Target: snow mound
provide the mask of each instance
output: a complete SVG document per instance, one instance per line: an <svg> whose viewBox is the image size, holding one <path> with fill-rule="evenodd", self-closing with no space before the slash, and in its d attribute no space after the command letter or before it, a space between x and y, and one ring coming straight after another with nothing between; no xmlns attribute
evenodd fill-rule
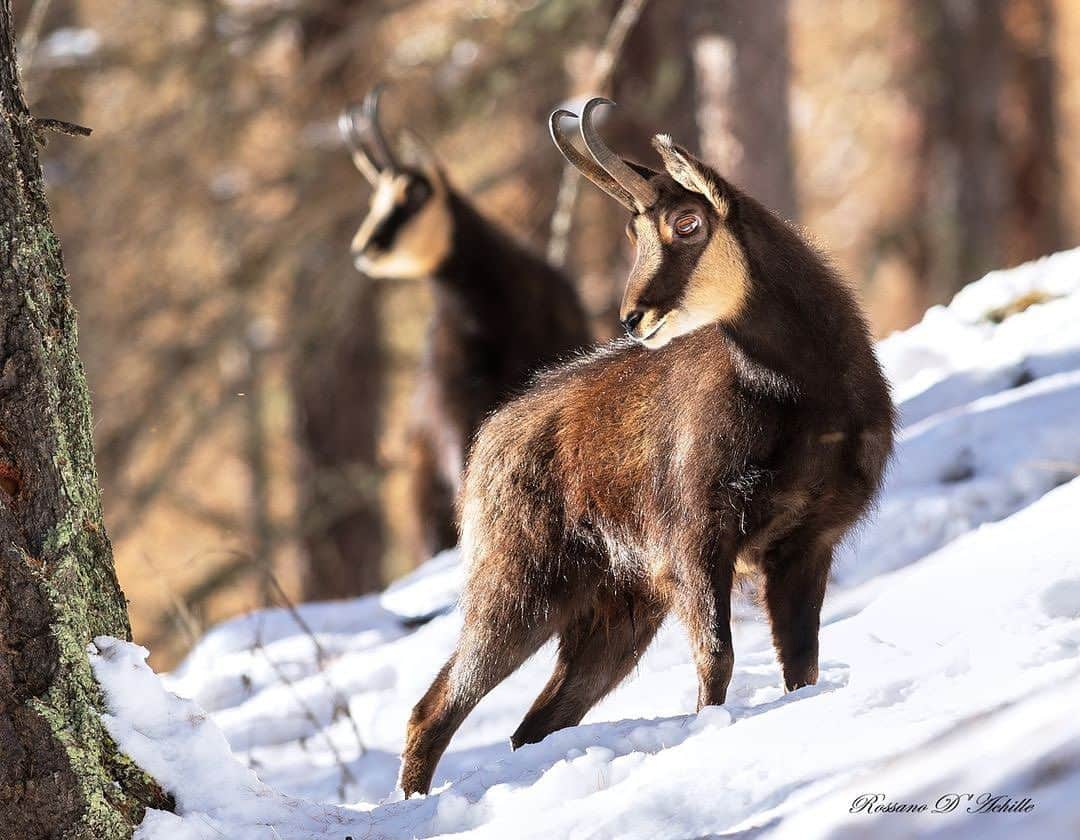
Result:
<svg viewBox="0 0 1080 840"><path fill-rule="evenodd" d="M877 514L852 538L839 559L822 620L820 681L816 686L785 695L766 624L749 603L740 603L735 631L736 667L727 704L693 715L696 680L681 626L669 621L627 682L590 712L583 723L512 753L506 741L551 671L554 650L548 646L484 700L458 733L437 771L432 795L403 801L393 791L407 715L456 642L461 617L452 608L463 578L456 553L444 553L379 596L256 613L225 623L207 635L175 674L160 679L145 665L146 650L110 639L97 639L90 656L110 709L105 723L124 749L177 797L177 814L151 812L136 835L141 838L293 838L428 837L464 833L479 837L683 838L733 834L760 837L1080 837L1080 807L1071 794L1080 782L1080 551L1080 433L1080 249L986 277L878 347L902 415L898 449Z"/></svg>

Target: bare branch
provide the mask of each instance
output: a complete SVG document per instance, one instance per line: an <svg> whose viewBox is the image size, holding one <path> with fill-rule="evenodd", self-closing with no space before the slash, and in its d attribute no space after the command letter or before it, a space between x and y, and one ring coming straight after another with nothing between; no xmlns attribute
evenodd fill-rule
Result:
<svg viewBox="0 0 1080 840"><path fill-rule="evenodd" d="M31 122L34 129L38 133L50 131L76 137L91 135L92 129L72 122L50 118L33 118Z"/></svg>
<svg viewBox="0 0 1080 840"><path fill-rule="evenodd" d="M321 734L323 739L340 771L341 780L339 784L338 795L342 802L346 800L346 784L355 784L357 780L345 761L329 733L310 707L296 689L295 684L289 676L269 654L259 639L254 647L265 659L278 678L290 691L297 706L316 732ZM335 712L338 706L335 699ZM364 751L361 743L361 754Z"/></svg>
<svg viewBox="0 0 1080 840"><path fill-rule="evenodd" d="M593 63L592 73L588 86L590 92L600 96L610 96L613 79L621 53L630 32L638 21L648 0L625 0L613 19L602 46ZM570 164L565 164L563 170L554 212L552 216L547 256L552 265L561 266L565 265L569 243L569 236L580 185L580 172Z"/></svg>

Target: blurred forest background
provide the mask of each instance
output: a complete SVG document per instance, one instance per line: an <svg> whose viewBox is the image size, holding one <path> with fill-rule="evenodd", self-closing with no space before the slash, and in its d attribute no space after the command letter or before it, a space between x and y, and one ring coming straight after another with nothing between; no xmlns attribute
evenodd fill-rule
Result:
<svg viewBox="0 0 1080 840"><path fill-rule="evenodd" d="M378 79L391 83L382 105L387 129L410 125L438 151L455 183L488 213L564 264L577 281L599 337L610 337L629 256L621 211L589 184L576 191L546 133L545 117L560 100L606 90L620 105L604 132L616 149L651 164L650 135L667 130L780 212L807 227L860 289L878 335L906 326L980 274L1077 243L1080 233L1080 3L1070 0L186 0L27 0L18 3L23 77L34 113L92 126L90 138L54 137L43 154L51 202L80 313L81 347L93 395L105 511L138 640L152 647L156 668L170 667L209 623L263 604L367 592L406 570L399 517L401 432L429 304L426 285L365 279L350 264L347 244L366 211L368 188L341 145L334 119Z"/></svg>

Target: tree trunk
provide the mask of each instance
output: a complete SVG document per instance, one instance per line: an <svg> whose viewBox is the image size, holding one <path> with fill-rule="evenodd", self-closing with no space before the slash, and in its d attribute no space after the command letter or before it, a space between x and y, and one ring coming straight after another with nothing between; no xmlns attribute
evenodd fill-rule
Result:
<svg viewBox="0 0 1080 840"><path fill-rule="evenodd" d="M110 545L104 529L93 455L88 393L78 355L75 319L60 251L46 205L32 121L19 86L14 48L11 0L0 0L0 194L3 206L0 221L0 635L0 825L5 838L128 838L147 806L168 807L161 790L117 750L100 722L101 702L85 651L89 641L100 633L130 639L125 600L115 576Z"/></svg>
<svg viewBox="0 0 1080 840"><path fill-rule="evenodd" d="M916 211L922 227L927 257L923 271L930 282L930 303L946 300L960 287L1002 263L1003 251L1001 237L1008 199L1006 164L999 115L1002 91L1007 70L1006 41L1002 15L1004 0L989 0L976 4L944 4L924 0L916 9L921 16L922 36L926 51L922 72L929 77L916 80L923 111L924 133L921 155L925 205Z"/></svg>
<svg viewBox="0 0 1080 840"><path fill-rule="evenodd" d="M734 0L697 0L691 13L691 47L695 68L701 148L706 160L724 175L775 212L790 220L798 217L791 138L789 92L791 72L788 45L788 0L745 3Z"/></svg>
<svg viewBox="0 0 1080 840"><path fill-rule="evenodd" d="M299 530L307 561L302 573L302 599L322 600L366 594L382 587L386 535L380 491L383 476L378 461L384 366L379 325L380 300L377 284L358 274L348 260L349 244L364 211L362 181L342 153L333 156L318 176L322 186L312 192L334 193L347 183L356 199L355 209L328 225L323 241L311 244L300 257L292 313L293 354L290 372L297 440L300 451L299 484ZM354 0L329 0L300 15L301 38L305 59L310 58L355 15ZM358 93L343 87L341 63L321 78L324 101L347 102Z"/></svg>
<svg viewBox="0 0 1080 840"><path fill-rule="evenodd" d="M923 0L909 8L918 49L913 52L907 72L907 95L921 132L907 213L884 239L886 249L899 250L916 290L917 309L946 301L960 288L993 269L1008 266L1049 253L1062 245L1060 210L1060 162L1055 139L1055 73L1050 48L1053 38L1053 15L1047 0L988 0L970 5Z"/></svg>
<svg viewBox="0 0 1080 840"><path fill-rule="evenodd" d="M1008 209L1006 222L1005 263L1012 265L1052 253L1066 245L1062 215L1062 171L1057 120L1058 73L1053 48L1056 24L1053 0L1011 0L1005 12L1011 72L1005 89L1002 118L1012 198Z"/></svg>
<svg viewBox="0 0 1080 840"><path fill-rule="evenodd" d="M348 236L329 236L330 247L337 246L336 254L311 254L299 270L294 308L294 356L290 375L296 415L297 437L302 451L300 471L300 528L307 559L302 578L304 600L321 600L359 595L381 588L384 535L379 489L378 444L383 362L380 351L376 286L349 267L341 256L347 253Z"/></svg>

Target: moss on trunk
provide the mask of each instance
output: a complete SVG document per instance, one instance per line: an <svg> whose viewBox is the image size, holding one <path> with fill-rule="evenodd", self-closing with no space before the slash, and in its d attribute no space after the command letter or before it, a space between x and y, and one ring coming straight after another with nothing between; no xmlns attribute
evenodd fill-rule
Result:
<svg viewBox="0 0 1080 840"><path fill-rule="evenodd" d="M11 0L0 0L0 283L0 823L6 836L24 838L84 838L95 840L129 837L148 806L169 807L161 789L119 752L100 722L101 698L88 663L85 646L97 634L130 638L126 604L114 572L111 547L104 528L93 454L89 397L77 349L77 333L60 246L51 227L37 154L35 128L20 91L14 53Z"/></svg>

